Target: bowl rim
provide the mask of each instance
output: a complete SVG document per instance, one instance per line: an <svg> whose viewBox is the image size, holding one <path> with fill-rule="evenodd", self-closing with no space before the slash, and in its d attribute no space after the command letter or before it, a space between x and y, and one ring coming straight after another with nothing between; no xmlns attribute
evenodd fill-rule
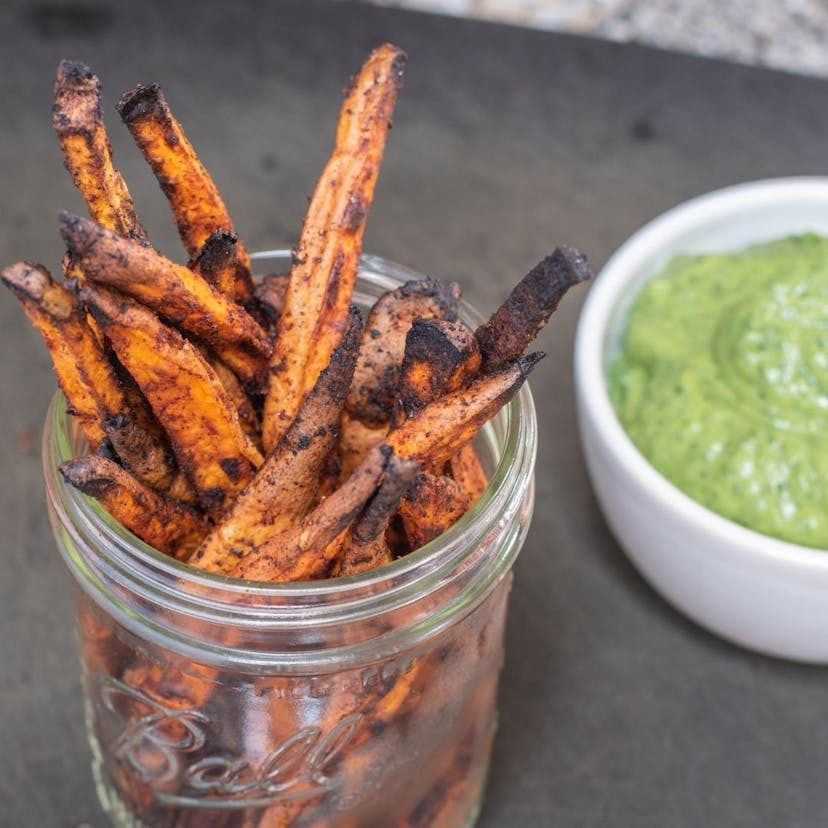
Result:
<svg viewBox="0 0 828 828"><path fill-rule="evenodd" d="M697 196L675 206L651 220L630 236L612 255L600 270L582 308L575 339L575 384L582 416L587 413L606 446L636 482L658 505L688 524L693 524L720 541L718 552L734 558L751 558L771 565L815 571L828 578L828 549L804 546L772 537L740 525L708 508L681 491L654 467L634 444L621 423L609 398L605 369L606 340L618 303L625 298L624 289L648 262L678 236L698 225L767 205L808 201L822 202L828 211L828 177L802 176L764 179L732 185Z"/></svg>

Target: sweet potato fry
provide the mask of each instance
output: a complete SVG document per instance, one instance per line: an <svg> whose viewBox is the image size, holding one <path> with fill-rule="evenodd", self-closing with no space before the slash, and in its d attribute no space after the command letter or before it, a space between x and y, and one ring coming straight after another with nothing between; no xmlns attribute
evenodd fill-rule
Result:
<svg viewBox="0 0 828 828"><path fill-rule="evenodd" d="M445 394L461 390L467 386L477 374L481 363L479 347L472 331L462 323L442 320L418 320L414 321L407 335L397 391L398 402L394 417L397 424L419 412L425 405Z"/></svg>
<svg viewBox="0 0 828 828"><path fill-rule="evenodd" d="M206 281L217 292L231 301L236 301L236 286L237 270L241 265L237 253L238 237L230 231L219 229L210 234L195 257L189 262L189 267ZM248 290L245 282L244 287L246 294L244 301L248 301L253 295L252 279Z"/></svg>
<svg viewBox="0 0 828 828"><path fill-rule="evenodd" d="M341 110L334 151L314 191L295 252L293 265L271 360L270 384L266 398L263 425L263 443L268 450L275 445L287 428L344 334L348 308L355 283L366 217L370 206L405 60L404 53L387 43L373 52L355 79Z"/></svg>
<svg viewBox="0 0 828 828"><path fill-rule="evenodd" d="M101 85L97 76L82 62L63 60L59 65L55 85L55 103L53 109L53 124L63 151L67 168L81 193L94 221L121 235L146 243L146 234L135 213L133 201L122 177L113 164L111 148L105 130L101 109Z"/></svg>
<svg viewBox="0 0 828 828"><path fill-rule="evenodd" d="M409 281L400 287L381 296L374 305L369 314L351 389L345 408L350 416L369 426L376 427L388 422L391 418L397 391L400 369L406 346L406 337L416 319L456 320L460 289L456 283L444 284L431 279Z"/></svg>
<svg viewBox="0 0 828 828"><path fill-rule="evenodd" d="M338 446L339 472L339 481L345 480L373 447L383 441L389 432L389 424L385 423L377 427L368 426L350 416L347 412L343 412L340 423L340 438Z"/></svg>
<svg viewBox="0 0 828 828"><path fill-rule="evenodd" d="M482 425L496 413L519 389L533 368L545 354L539 352L524 356L495 373L477 379L465 389L437 399L389 433L386 442L401 457L417 460L422 463L439 464L445 462L460 448L471 440Z"/></svg>
<svg viewBox="0 0 828 828"><path fill-rule="evenodd" d="M283 310L285 296L290 278L289 274L269 274L264 276L254 289L255 295L267 318L273 322L277 321Z"/></svg>
<svg viewBox="0 0 828 828"><path fill-rule="evenodd" d="M53 282L49 273L43 266L28 262L20 262L3 270L0 278L19 300L27 316L43 338L50 353L59 385L67 401L70 413L77 417L93 451L105 437L101 423L99 401L78 361L77 355L73 349L71 335L67 331L68 324L60 324L60 319L81 329L85 324L85 318L68 291ZM88 336L97 344L91 331L87 328ZM96 367L104 371L104 366L96 361Z"/></svg>
<svg viewBox="0 0 828 828"><path fill-rule="evenodd" d="M226 572L234 568L241 558L276 535L298 524L311 506L317 491L321 471L336 444L340 414L351 382L362 330L361 313L353 307L348 335L334 353L329 366L321 375L290 428L259 470L249 485L236 499L226 516L188 561L192 564L211 571Z"/></svg>
<svg viewBox="0 0 828 828"><path fill-rule="evenodd" d="M215 374L193 346L174 330L164 325L150 310L121 294L98 286L85 286L79 294L109 338L120 361L135 379L169 437L179 464L194 487L202 504L209 512L216 514L249 482L256 467L262 463L261 455L243 434L236 411Z"/></svg>
<svg viewBox="0 0 828 828"><path fill-rule="evenodd" d="M344 484L323 501L299 525L272 538L253 553L244 556L228 574L232 576L250 580L283 581L309 580L325 576L340 550L338 540L360 513L375 491L392 453L385 444L375 447Z"/></svg>
<svg viewBox="0 0 828 828"><path fill-rule="evenodd" d="M229 398L235 407L237 411L242 429L251 442L261 451L259 415L236 374L219 359L210 353L207 348L199 349L202 355L216 374Z"/></svg>
<svg viewBox="0 0 828 828"><path fill-rule="evenodd" d="M458 484L469 499L469 507L475 503L488 485L488 477L483 467L477 452L472 444L467 444L458 450L456 454L452 456L448 462L449 471L451 476Z"/></svg>
<svg viewBox="0 0 828 828"><path fill-rule="evenodd" d="M47 339L62 389L73 411L81 404L90 406L82 421L95 420L94 437L90 442L94 450L101 441L101 431L108 439L122 464L144 484L183 500L189 499L188 487L184 485L165 437L141 393L133 395L108 358L88 324L86 315L73 294L63 286L54 282L46 268L28 263L19 263L3 271L3 280L17 295L35 325ZM83 399L88 402L78 402L79 389Z"/></svg>
<svg viewBox="0 0 828 828"><path fill-rule="evenodd" d="M195 258L210 235L218 229L233 233L235 229L227 209L212 179L198 157L178 122L173 116L161 89L155 84L138 86L123 96L117 105L117 110L153 171L170 204L180 237L189 256ZM243 294L251 287L249 256L240 241L236 248L239 261L247 272L243 280Z"/></svg>
<svg viewBox="0 0 828 828"><path fill-rule="evenodd" d="M60 219L60 232L70 251L89 279L124 291L180 327L202 338L222 356L224 347L245 350L253 361L263 361L270 355L271 345L266 333L251 316L235 303L226 299L210 287L208 283L189 269L167 259L152 249L123 238L90 220L62 212Z"/></svg>
<svg viewBox="0 0 828 828"><path fill-rule="evenodd" d="M99 455L90 455L68 461L60 465L60 472L69 483L84 493L97 499L112 516L147 543L160 551L182 560L186 559L206 535L209 529L207 522L194 511L161 495L146 487L113 461Z"/></svg>
<svg viewBox="0 0 828 828"><path fill-rule="evenodd" d="M399 511L410 546L414 550L426 544L450 528L470 507L470 498L456 481L448 477L424 473L420 473L406 496L399 505Z"/></svg>
<svg viewBox="0 0 828 828"><path fill-rule="evenodd" d="M410 487L419 471L419 463L394 456L389 459L381 485L365 509L364 513L349 531L341 547L340 556L336 564L336 574L346 576L372 569L391 561L394 557L385 539L385 532L400 502Z"/></svg>
<svg viewBox="0 0 828 828"><path fill-rule="evenodd" d="M482 354L482 373L490 373L515 360L520 356L553 312L568 289L574 285L591 278L592 272L584 256L572 247L560 246L540 262L518 283L502 306L475 332Z"/></svg>

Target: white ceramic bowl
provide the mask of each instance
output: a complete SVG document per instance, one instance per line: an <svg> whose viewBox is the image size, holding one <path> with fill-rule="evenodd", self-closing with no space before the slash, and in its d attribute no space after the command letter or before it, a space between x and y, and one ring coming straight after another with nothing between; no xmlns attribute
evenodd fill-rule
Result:
<svg viewBox="0 0 828 828"><path fill-rule="evenodd" d="M607 366L617 351L631 301L641 286L678 253L737 251L753 243L811 230L828 236L828 178L785 178L743 184L712 192L671 209L634 234L609 260L593 285L579 320L575 352L575 373L581 435L593 486L612 531L637 569L669 602L705 628L733 642L766 654L812 663L828 663L828 552L780 541L742 527L710 511L677 489L649 464L627 436L611 405L606 386Z"/></svg>

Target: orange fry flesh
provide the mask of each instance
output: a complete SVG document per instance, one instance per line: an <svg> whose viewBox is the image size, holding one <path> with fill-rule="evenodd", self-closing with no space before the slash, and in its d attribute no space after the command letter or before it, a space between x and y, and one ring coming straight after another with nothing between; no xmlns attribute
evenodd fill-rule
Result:
<svg viewBox="0 0 828 828"><path fill-rule="evenodd" d="M457 482L448 477L429 474L420 474L409 492L400 505L399 511L409 544L413 550L426 544L450 528L470 507L470 499Z"/></svg>
<svg viewBox="0 0 828 828"><path fill-rule="evenodd" d="M469 443L459 449L457 453L450 458L448 466L451 476L469 498L469 506L473 505L485 490L488 485L488 476L473 445Z"/></svg>
<svg viewBox="0 0 828 828"><path fill-rule="evenodd" d="M229 213L212 179L198 157L178 122L173 116L161 89L155 83L147 86L140 85L123 96L117 105L118 112L156 176L170 204L180 236L189 256L195 258L210 235L217 230L236 232ZM237 247L239 260L249 273L250 258L240 241Z"/></svg>
<svg viewBox="0 0 828 828"><path fill-rule="evenodd" d="M348 333L300 410L299 414L276 448L272 451L249 485L237 498L220 523L188 561L208 571L226 572L233 568L241 558L281 532L297 525L310 507L316 494L322 469L336 444L339 418L350 384L357 355L362 327L360 312L354 307Z"/></svg>
<svg viewBox="0 0 828 828"><path fill-rule="evenodd" d="M152 249L123 238L90 220L64 213L60 216L60 232L70 251L89 279L122 290L184 329L200 337L216 348L238 346L245 349L255 358L265 359L270 353L270 344L266 332L237 304L226 299L210 287L208 283L189 269L173 262Z"/></svg>
<svg viewBox="0 0 828 828"><path fill-rule="evenodd" d="M100 402L79 363L67 326L60 323L55 316L80 328L84 325L85 320L68 291L53 282L49 273L44 267L33 263L21 262L4 269L1 277L3 282L17 297L30 321L43 338L51 356L58 383L68 403L70 412L77 417L93 451L105 438L100 419ZM95 338L90 329L89 336Z"/></svg>
<svg viewBox="0 0 828 828"><path fill-rule="evenodd" d="M307 212L295 254L271 360L270 384L265 401L263 441L267 450L275 445L289 425L345 331L348 309L355 283L366 217L371 203L405 61L404 53L387 43L373 52L356 77L341 110L334 151L317 184Z"/></svg>
<svg viewBox="0 0 828 828"><path fill-rule="evenodd" d="M60 472L69 483L84 493L97 499L112 516L147 543L162 552L184 560L206 535L209 528L207 522L186 506L171 500L144 486L116 463L100 455L88 455L82 458L67 461L60 466Z"/></svg>
<svg viewBox="0 0 828 828"><path fill-rule="evenodd" d="M471 440L477 432L519 389L533 368L544 355L540 352L524 356L495 373L477 379L465 389L438 398L389 433L386 442L399 456L435 465L446 462L456 451Z"/></svg>
<svg viewBox="0 0 828 828"><path fill-rule="evenodd" d="M227 505L252 477L254 468L261 464L261 456L243 434L236 411L215 374L193 346L174 330L164 325L150 310L120 294L97 286L86 286L79 293L108 337L121 363L136 381L168 435L179 464L193 485L207 511L215 512Z"/></svg>
<svg viewBox="0 0 828 828"><path fill-rule="evenodd" d="M83 63L64 60L59 65L55 85L55 103L53 109L53 124L63 151L67 168L86 203L92 219L118 234L146 242L146 234L135 213L133 201L122 177L113 164L111 148L105 130L101 109L101 86L98 77Z"/></svg>
<svg viewBox="0 0 828 828"><path fill-rule="evenodd" d="M461 322L437 320L416 319L408 332L397 390L398 408L396 412L396 422L414 415L430 402L442 395L460 390L466 387L477 374L481 363L479 347L472 331Z"/></svg>

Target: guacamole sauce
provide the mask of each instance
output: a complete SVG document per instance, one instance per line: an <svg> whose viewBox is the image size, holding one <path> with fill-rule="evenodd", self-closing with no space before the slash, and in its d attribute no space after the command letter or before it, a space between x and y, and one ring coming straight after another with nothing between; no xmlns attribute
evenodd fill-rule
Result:
<svg viewBox="0 0 828 828"><path fill-rule="evenodd" d="M666 477L688 495L718 513L749 528L791 542L828 549L828 239L809 234L751 247L737 254L677 257L662 274L648 283L634 301L619 355L610 367L610 394L621 422L640 452Z"/></svg>

